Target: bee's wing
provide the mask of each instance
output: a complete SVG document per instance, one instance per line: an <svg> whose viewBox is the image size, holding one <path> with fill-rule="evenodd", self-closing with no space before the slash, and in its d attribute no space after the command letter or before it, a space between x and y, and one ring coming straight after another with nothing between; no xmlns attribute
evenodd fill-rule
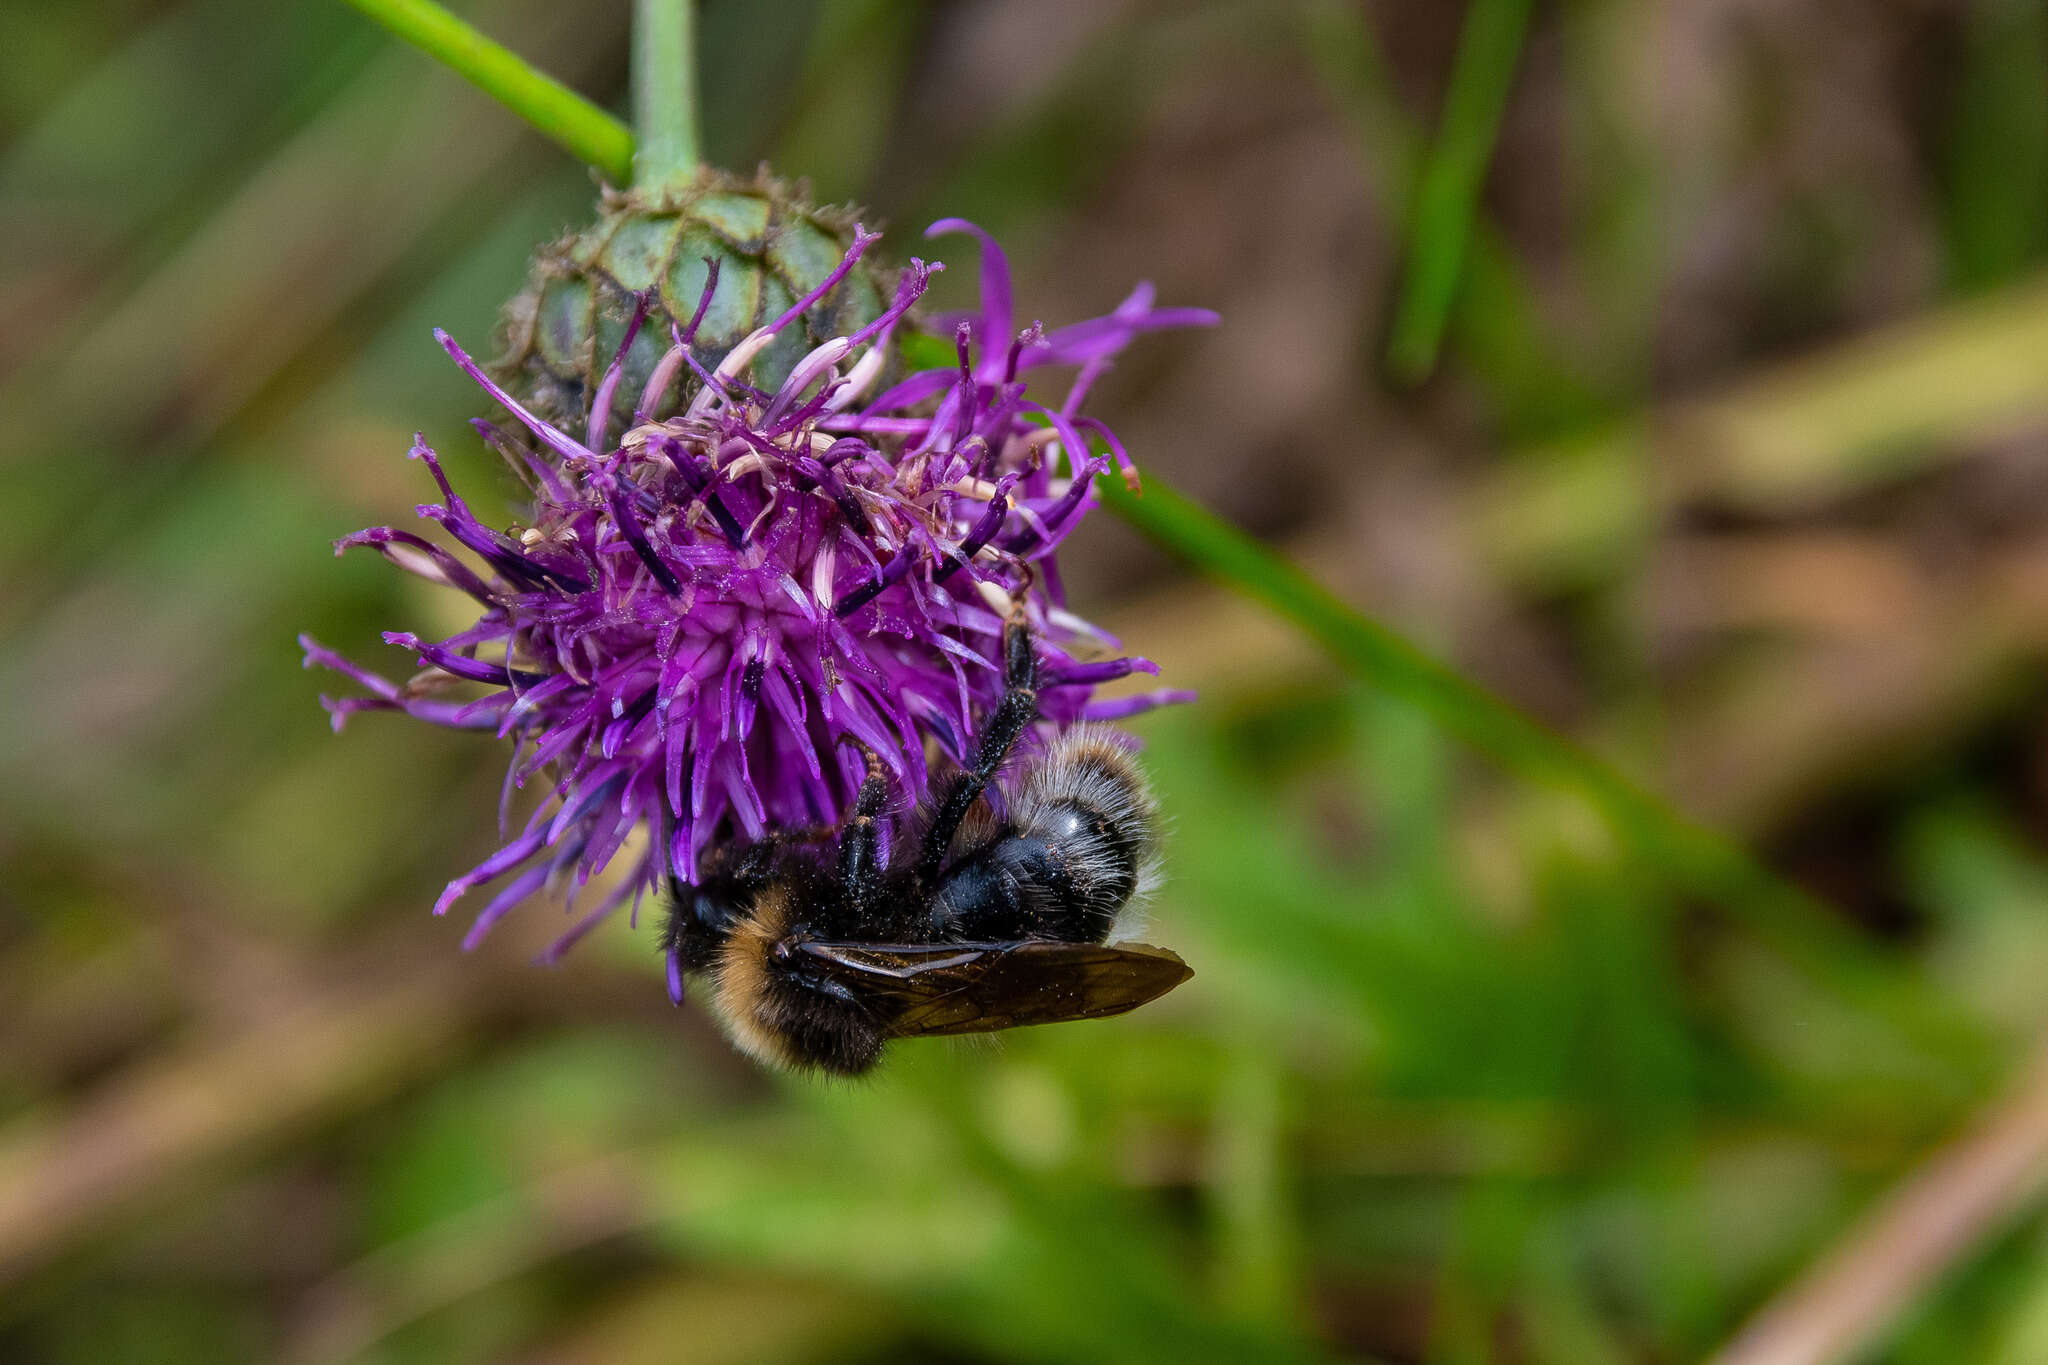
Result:
<svg viewBox="0 0 2048 1365"><path fill-rule="evenodd" d="M1175 988L1193 973L1172 951L1141 944L1099 945L1045 941L936 945L876 945L812 940L800 946L826 974L862 998L895 1008L886 1032L893 1037L990 1032L1012 1027L1111 1016L1136 1008Z"/></svg>

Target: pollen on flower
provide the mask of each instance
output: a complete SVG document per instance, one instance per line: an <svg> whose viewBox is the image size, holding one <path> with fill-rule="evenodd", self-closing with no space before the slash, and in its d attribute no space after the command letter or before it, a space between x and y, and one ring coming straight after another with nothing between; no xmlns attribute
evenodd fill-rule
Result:
<svg viewBox="0 0 2048 1365"><path fill-rule="evenodd" d="M471 890L505 879L477 914L464 946L473 946L508 910L553 881L580 889L644 828L636 863L548 949L550 961L621 906L671 877L693 882L709 849L777 827L836 824L860 785L866 750L885 763L906 811L926 796L933 750L958 763L1002 689L998 653L1005 614L1021 609L1033 626L1042 662L1041 717L1051 726L1124 715L1186 695L1162 691L1105 702L1092 695L1104 681L1157 669L1065 609L1054 554L1094 502L1093 478L1112 464L1134 481L1132 462L1108 426L1079 412L1089 388L1124 345L1146 330L1213 323L1207 310L1158 308L1143 285L1109 315L1059 329L1015 328L1007 263L997 244L972 224L946 219L931 233L969 232L981 241L981 308L954 326L956 362L883 383L898 331L937 267L913 259L879 317L802 355L772 392L750 384L751 364L853 269L877 238L860 230L824 283L705 367L692 341L718 286L714 261L696 315L671 331L621 433L610 432L626 357L646 319L636 310L576 437L522 403L443 332L435 335L454 361L513 417L521 436L479 420L478 433L512 463L532 499L521 526L497 530L459 497L423 438L411 447L441 492L419 510L471 558L415 533L379 526L339 539L336 552L370 546L404 569L475 599L477 622L443 641L387 633L425 671L398 685L301 636L306 661L349 677L365 695L323 699L337 728L359 710L395 710L439 725L490 732L513 742L501 826L514 788L544 781L546 798L491 856L450 882L434 907L441 914ZM1050 365L1076 371L1058 403L1033 397L1027 375Z"/></svg>

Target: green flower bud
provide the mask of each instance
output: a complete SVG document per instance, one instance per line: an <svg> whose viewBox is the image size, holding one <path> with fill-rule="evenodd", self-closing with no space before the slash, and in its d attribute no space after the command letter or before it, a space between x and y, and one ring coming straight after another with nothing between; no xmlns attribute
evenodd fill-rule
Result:
<svg viewBox="0 0 2048 1365"><path fill-rule="evenodd" d="M808 204L806 186L773 179L764 169L748 179L708 169L689 187L656 200L639 191L607 194L597 222L540 250L530 265L528 282L502 313L503 352L491 367L500 382L543 417L566 430L582 431L594 393L626 333L639 296L648 300L647 319L626 354L612 404L610 431L625 432L648 378L673 341L672 328L687 326L704 293L710 262L717 262L718 284L695 334L691 349L708 370L753 330L773 320L826 279L853 243L854 209ZM753 361L747 381L770 392L780 387L799 358L829 338L854 333L881 313L893 289L893 278L863 262ZM697 384L687 373L648 418L666 417Z"/></svg>

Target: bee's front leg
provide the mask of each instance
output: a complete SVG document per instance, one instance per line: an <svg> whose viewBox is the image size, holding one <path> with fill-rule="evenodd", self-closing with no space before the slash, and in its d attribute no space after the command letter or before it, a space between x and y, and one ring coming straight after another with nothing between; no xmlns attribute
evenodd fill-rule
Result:
<svg viewBox="0 0 2048 1365"><path fill-rule="evenodd" d="M888 798L887 781L879 758L863 746L867 771L849 816L841 829L836 873L841 895L856 917L865 917L879 901L886 870L882 862L880 819Z"/></svg>

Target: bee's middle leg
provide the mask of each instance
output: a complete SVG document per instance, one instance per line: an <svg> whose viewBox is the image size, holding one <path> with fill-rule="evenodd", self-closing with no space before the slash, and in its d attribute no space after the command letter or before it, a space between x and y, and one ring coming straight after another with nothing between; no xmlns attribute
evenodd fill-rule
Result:
<svg viewBox="0 0 2048 1365"><path fill-rule="evenodd" d="M923 838L917 874L924 885L933 884L942 868L948 849L972 805L995 778L1013 748L1038 715L1036 646L1030 629L1018 615L1005 624L1003 639L1005 671L1005 692L983 726L972 768L952 780Z"/></svg>

